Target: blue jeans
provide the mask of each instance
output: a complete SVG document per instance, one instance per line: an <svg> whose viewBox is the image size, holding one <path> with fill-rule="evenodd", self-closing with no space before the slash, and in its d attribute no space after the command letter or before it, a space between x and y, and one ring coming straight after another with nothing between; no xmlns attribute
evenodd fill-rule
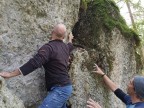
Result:
<svg viewBox="0 0 144 108"><path fill-rule="evenodd" d="M50 92L49 92L47 96L39 107L40 108L67 108L66 105L67 100L68 100L72 93L72 85L67 85L69 86L62 86L64 87L56 86L52 87Z"/></svg>

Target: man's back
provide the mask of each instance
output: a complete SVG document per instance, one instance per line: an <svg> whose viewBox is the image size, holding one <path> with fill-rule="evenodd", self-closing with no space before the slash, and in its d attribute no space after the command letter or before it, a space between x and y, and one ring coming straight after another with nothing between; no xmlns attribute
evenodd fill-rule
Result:
<svg viewBox="0 0 144 108"><path fill-rule="evenodd" d="M49 54L48 62L43 65L45 69L45 74L47 89L50 90L50 88L54 85L59 85L63 86L69 84L71 84L71 82L69 78L67 67L68 67L68 63L70 51L71 51L73 46L69 43L70 44L66 44L62 41L60 40L54 40L50 41L47 45L46 43L40 50L44 50L49 51L50 55ZM43 49L44 48L46 49ZM49 50L46 50L47 49Z"/></svg>

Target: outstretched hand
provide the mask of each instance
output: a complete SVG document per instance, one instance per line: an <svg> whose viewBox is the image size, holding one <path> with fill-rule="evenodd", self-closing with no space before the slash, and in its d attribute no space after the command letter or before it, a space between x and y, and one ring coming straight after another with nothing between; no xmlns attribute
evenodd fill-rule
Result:
<svg viewBox="0 0 144 108"><path fill-rule="evenodd" d="M4 78L10 78L10 73L8 72L0 72L0 76Z"/></svg>
<svg viewBox="0 0 144 108"><path fill-rule="evenodd" d="M87 102L87 107L90 108L101 108L101 106L96 102L90 98Z"/></svg>
<svg viewBox="0 0 144 108"><path fill-rule="evenodd" d="M10 78L21 74L20 70L18 69L15 70L11 72L0 72L0 76L4 77L5 78Z"/></svg>
<svg viewBox="0 0 144 108"><path fill-rule="evenodd" d="M72 33L69 33L68 37L68 41L71 42L72 42L72 41L74 37Z"/></svg>
<svg viewBox="0 0 144 108"><path fill-rule="evenodd" d="M99 75L103 75L105 73L96 65L98 64L94 64L94 68L95 68L93 72L99 74Z"/></svg>

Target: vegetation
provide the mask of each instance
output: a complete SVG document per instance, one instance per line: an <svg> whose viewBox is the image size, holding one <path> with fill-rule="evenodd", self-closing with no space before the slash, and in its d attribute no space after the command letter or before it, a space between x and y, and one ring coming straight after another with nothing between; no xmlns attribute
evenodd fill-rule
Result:
<svg viewBox="0 0 144 108"><path fill-rule="evenodd" d="M131 26L131 28L135 30L141 39L142 44L144 44L144 31L143 33L144 25L144 18L143 20L144 14L144 5L141 4L143 4L142 1L144 0L114 0L121 10L125 5L125 4L129 4L125 6L128 8L128 12L130 21L131 21L129 25ZM122 6L119 5L121 4Z"/></svg>
<svg viewBox="0 0 144 108"><path fill-rule="evenodd" d="M110 0L81 0L81 4L79 16L79 20L75 26L73 30L74 35L77 42L75 43L77 43L84 46L84 48L89 49L96 49L96 53L98 54L98 59L96 59L91 56L92 58L91 63L96 62L103 65L100 67L105 67L105 66L109 67L105 69L106 74L107 73L110 72L113 68L113 64L114 58L110 50L108 45L110 45L111 39L111 32L114 28L118 28L121 32L124 37L128 39L126 40L133 40L131 41L133 46L134 44L137 48L140 44L140 39L137 33L134 29L129 27L124 19L120 14L120 12L119 8L114 1ZM101 34L102 36L103 32L105 37L103 39L103 37L99 35ZM137 55L137 59L139 59L139 55L140 54L136 53L138 56ZM88 61L88 68L90 64ZM136 41L136 46L135 44Z"/></svg>
<svg viewBox="0 0 144 108"><path fill-rule="evenodd" d="M99 28L101 27L99 26L102 26L106 28L111 31L112 30L116 27L120 29L122 34L127 37L134 38L136 40L136 44L138 47L140 43L140 39L138 35L134 30L129 28L126 23L124 19L120 14L119 8L117 6L114 1L106 0L92 0L94 1L86 0L82 0L82 1L81 5L82 4L81 8L82 6L86 12L87 10L87 15L88 15L91 21L90 21L92 24L93 28L97 29L93 31L95 31L94 34L100 34L98 33L97 33ZM100 27L94 27L97 25L92 23L94 22L100 22L102 23L98 23L96 24Z"/></svg>
<svg viewBox="0 0 144 108"><path fill-rule="evenodd" d="M132 29L138 34L139 34L139 36L141 40L141 45L137 50L135 56L136 54L137 68L137 72L138 70L138 69L142 69L143 68L142 64L144 63L143 60L144 62L144 54L143 56L144 50L143 51L144 45L144 30L143 32L144 26L144 18L143 20L144 14L144 6L142 2L144 0L114 0L119 7L120 9L126 7L127 7L127 9L130 21L129 24ZM121 7L120 5L121 3Z"/></svg>

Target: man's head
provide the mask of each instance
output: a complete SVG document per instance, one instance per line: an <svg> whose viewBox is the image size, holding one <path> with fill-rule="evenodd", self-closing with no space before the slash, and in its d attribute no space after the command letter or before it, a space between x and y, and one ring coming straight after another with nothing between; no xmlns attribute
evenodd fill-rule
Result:
<svg viewBox="0 0 144 108"><path fill-rule="evenodd" d="M66 26L63 24L57 24L54 28L52 32L52 39L56 39L54 38L59 39L64 39L64 38L66 34Z"/></svg>
<svg viewBox="0 0 144 108"><path fill-rule="evenodd" d="M142 76L136 76L132 79L131 79L128 85L127 92L130 96L136 95L139 99L144 100L144 77Z"/></svg>
<svg viewBox="0 0 144 108"><path fill-rule="evenodd" d="M135 91L137 95L140 99L144 100L144 77L142 76L135 76L134 79L133 83L134 81L134 85Z"/></svg>

